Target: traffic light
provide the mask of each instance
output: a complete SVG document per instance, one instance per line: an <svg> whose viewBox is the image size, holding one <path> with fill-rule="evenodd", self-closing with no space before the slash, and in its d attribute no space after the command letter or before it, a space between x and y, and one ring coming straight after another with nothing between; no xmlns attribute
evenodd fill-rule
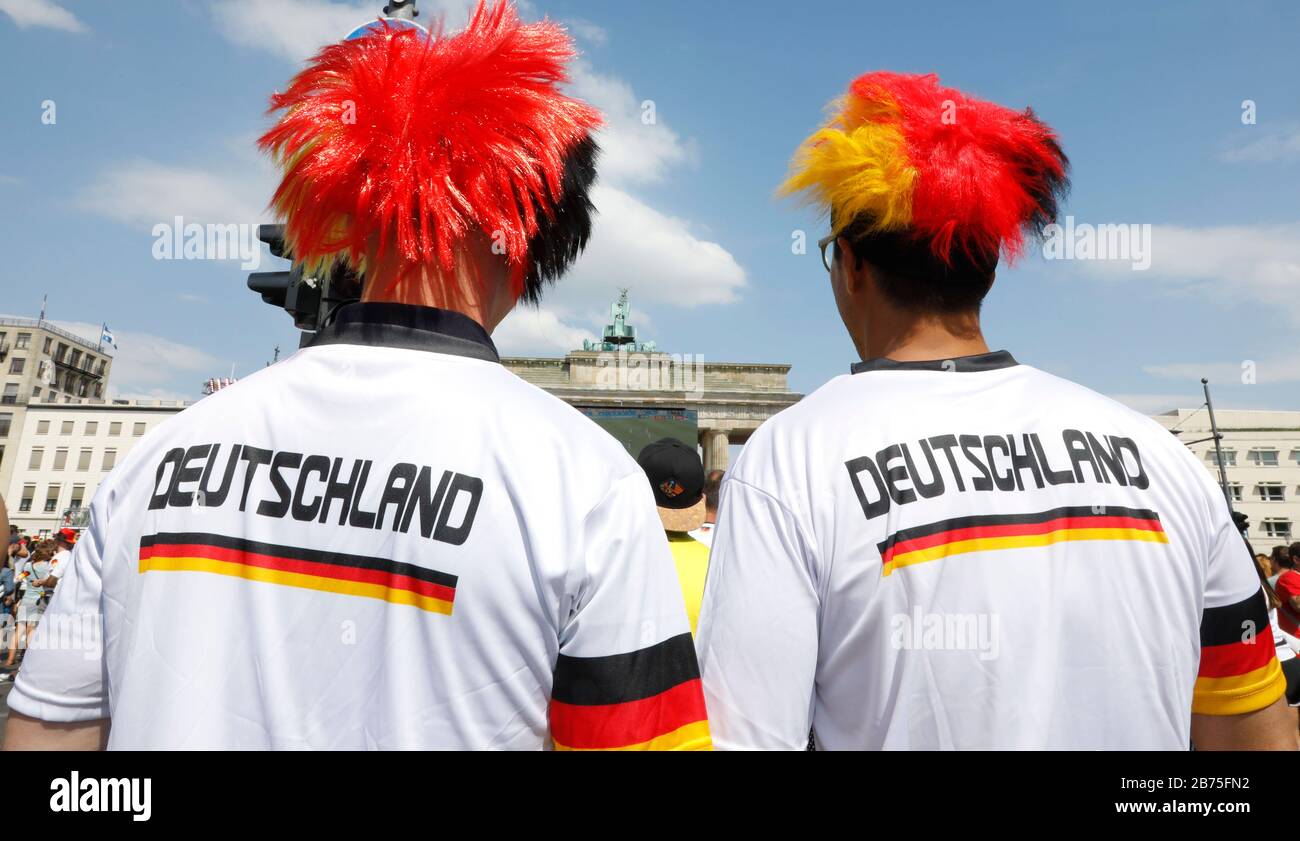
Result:
<svg viewBox="0 0 1300 841"><path fill-rule="evenodd" d="M250 273L247 283L249 289L259 294L265 303L284 309L290 313L297 328L304 331L314 331L318 329L321 312L321 285L317 279L303 276L302 265L292 263L292 255L286 248L284 240L284 225L264 224L258 227L258 239L267 245L272 255L291 261L291 268L287 271Z"/></svg>

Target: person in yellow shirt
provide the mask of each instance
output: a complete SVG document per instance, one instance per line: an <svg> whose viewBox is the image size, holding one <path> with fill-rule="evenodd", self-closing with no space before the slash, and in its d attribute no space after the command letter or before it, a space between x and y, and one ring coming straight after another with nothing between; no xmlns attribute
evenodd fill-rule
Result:
<svg viewBox="0 0 1300 841"><path fill-rule="evenodd" d="M701 460L695 449L675 439L665 438L645 446L636 459L650 481L659 515L664 527L677 570L692 634L696 632L708 566L709 547L689 533L700 528L706 519L705 476Z"/></svg>

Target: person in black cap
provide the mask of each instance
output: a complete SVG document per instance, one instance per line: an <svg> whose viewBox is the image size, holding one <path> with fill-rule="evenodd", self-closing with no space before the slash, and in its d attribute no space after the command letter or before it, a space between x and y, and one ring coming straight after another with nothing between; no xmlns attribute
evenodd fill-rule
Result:
<svg viewBox="0 0 1300 841"><path fill-rule="evenodd" d="M665 438L645 446L636 459L650 480L660 520L663 524L677 570L692 633L696 632L708 565L709 547L689 533L700 529L706 518L705 476L701 460L695 449L675 439Z"/></svg>

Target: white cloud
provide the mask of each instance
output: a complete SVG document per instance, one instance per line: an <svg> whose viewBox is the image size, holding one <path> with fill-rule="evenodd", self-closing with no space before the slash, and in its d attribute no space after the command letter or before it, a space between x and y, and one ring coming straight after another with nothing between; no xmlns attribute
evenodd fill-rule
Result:
<svg viewBox="0 0 1300 841"><path fill-rule="evenodd" d="M556 300L589 306L592 300L609 301L620 286L632 289L636 303L652 303L683 307L733 303L746 283L745 271L727 250L717 243L695 237L686 221L666 215L616 187L598 185L593 191L593 200L599 212L588 248L568 276L562 279L550 295Z"/></svg>
<svg viewBox="0 0 1300 841"><path fill-rule="evenodd" d="M1113 280L1159 284L1173 294L1201 296L1220 306L1237 303L1278 313L1292 324L1300 325L1300 223L1268 226L1219 226L1196 228L1160 225L1153 226L1150 244L1151 264L1147 271L1133 271L1128 262L1104 261L1075 261L1088 274Z"/></svg>
<svg viewBox="0 0 1300 841"><path fill-rule="evenodd" d="M1291 354L1274 356L1258 359L1244 359L1236 361L1213 361L1178 363L1144 366L1143 370L1147 373L1161 378L1192 380L1198 382L1203 376L1213 383L1234 384L1252 383L1263 385L1294 382L1300 382L1300 356Z"/></svg>
<svg viewBox="0 0 1300 841"><path fill-rule="evenodd" d="M498 327L493 334L493 340L502 355L533 356L554 356L582 347L584 339L598 338L593 332L564 322L562 315L548 305L537 308L519 306Z"/></svg>
<svg viewBox="0 0 1300 841"><path fill-rule="evenodd" d="M53 0L0 0L0 11L8 15L19 28L42 27L77 33L88 31L86 26L71 12L60 6Z"/></svg>
<svg viewBox="0 0 1300 841"><path fill-rule="evenodd" d="M570 16L561 22L575 37L595 45L604 45L608 39L608 33L603 27L585 19Z"/></svg>
<svg viewBox="0 0 1300 841"><path fill-rule="evenodd" d="M1300 124L1290 123L1277 128L1261 128L1257 126L1245 127L1242 131L1249 131L1249 140L1223 153L1220 159L1234 163L1276 163L1300 161Z"/></svg>
<svg viewBox="0 0 1300 841"><path fill-rule="evenodd" d="M1134 410L1148 415L1157 414L1176 408L1184 407L1195 400L1195 392L1190 391L1184 394L1167 394L1143 393L1109 394L1110 398L1125 405Z"/></svg>
<svg viewBox="0 0 1300 841"><path fill-rule="evenodd" d="M298 63L310 57L323 45L340 40L356 27L377 17L383 5L373 0L354 0L350 2L329 2L325 0L217 0L212 8L219 31L233 43L267 51L291 62ZM447 29L452 30L463 26L468 17L466 12L475 4L470 0L422 0L418 22L432 29L441 13L446 15Z"/></svg>
<svg viewBox="0 0 1300 841"><path fill-rule="evenodd" d="M607 183L632 185L662 182L672 170L694 161L694 152L665 121L659 110L660 103L652 99L639 99L625 80L595 72L586 61L580 59L573 64L570 92L598 108L604 115L606 124L598 136L602 151L599 168L600 178Z"/></svg>
<svg viewBox="0 0 1300 841"><path fill-rule="evenodd" d="M158 223L170 224L175 216L182 216L187 223L256 223L267 219L266 204L271 195L274 183L266 165L260 166L250 160L248 164L222 169L211 169L163 164L148 160L135 160L111 166L74 198L73 202L76 207L131 226L149 228Z"/></svg>

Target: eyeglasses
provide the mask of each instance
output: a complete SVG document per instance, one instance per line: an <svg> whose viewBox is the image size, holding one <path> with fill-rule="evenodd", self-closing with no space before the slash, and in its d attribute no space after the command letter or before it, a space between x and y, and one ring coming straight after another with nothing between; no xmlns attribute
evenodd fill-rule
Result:
<svg viewBox="0 0 1300 841"><path fill-rule="evenodd" d="M829 273L831 270L831 265L834 259L833 254L828 260L827 249L837 239L837 235L833 233L817 241L820 251L823 264Z"/></svg>

